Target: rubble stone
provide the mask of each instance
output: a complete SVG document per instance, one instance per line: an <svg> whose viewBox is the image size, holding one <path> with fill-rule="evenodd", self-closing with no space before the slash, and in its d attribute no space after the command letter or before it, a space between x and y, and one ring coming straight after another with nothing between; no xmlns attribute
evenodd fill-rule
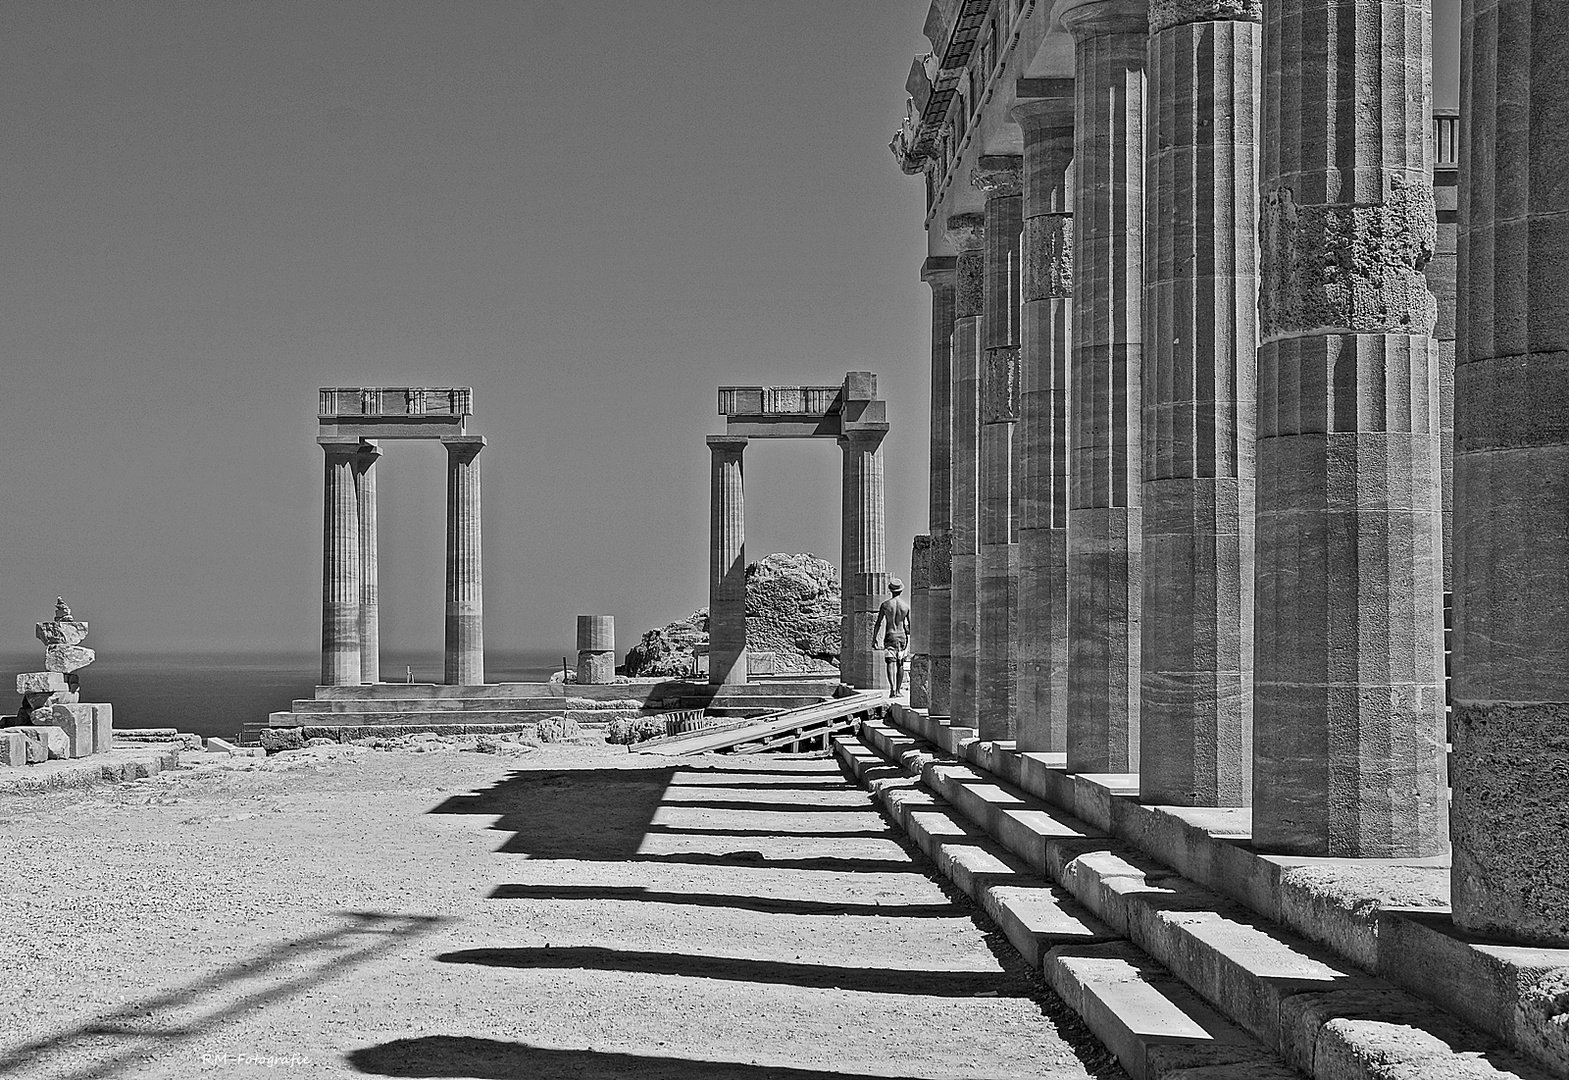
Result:
<svg viewBox="0 0 1569 1080"><path fill-rule="evenodd" d="M94 705L79 704L57 704L35 711L32 715L32 725L38 727L59 727L69 736L70 743L69 756L73 758L87 757L94 752Z"/></svg>
<svg viewBox="0 0 1569 1080"><path fill-rule="evenodd" d="M64 692L75 689L76 683L65 674L55 670L19 674L16 679L17 692L24 695L38 693Z"/></svg>
<svg viewBox="0 0 1569 1080"><path fill-rule="evenodd" d="M21 766L28 764L31 741L15 730L0 730L0 765Z"/></svg>
<svg viewBox="0 0 1569 1080"><path fill-rule="evenodd" d="M51 645L46 648L46 669L51 672L70 673L91 664L95 658L94 650L82 646L64 645Z"/></svg>
<svg viewBox="0 0 1569 1080"><path fill-rule="evenodd" d="M79 645L88 634L88 623L84 621L69 620L36 623L36 636L47 646L59 645L70 646Z"/></svg>

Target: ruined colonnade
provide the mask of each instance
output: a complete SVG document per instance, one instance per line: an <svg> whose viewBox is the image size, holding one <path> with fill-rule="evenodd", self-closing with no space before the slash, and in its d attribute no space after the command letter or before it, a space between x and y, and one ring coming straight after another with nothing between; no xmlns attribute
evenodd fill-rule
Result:
<svg viewBox="0 0 1569 1080"><path fill-rule="evenodd" d="M1118 775L1148 803L1252 808L1252 843L1277 854L1401 859L1442 855L1454 830L1455 918L1464 927L1537 943L1569 945L1569 878L1560 856L1569 813L1569 443L1562 417L1569 378L1569 314L1559 268L1569 264L1557 154L1569 122L1569 12L1540 0L1473 0L1465 24L1458 230L1445 174L1435 203L1435 123L1431 89L1431 10L1426 0L1080 0L1037 8L939 0L929 21L935 53L912 69L912 113L893 147L906 171L926 173L931 241L933 454L931 535L917 539L913 590L946 631L921 636L912 704L1023 752L1059 755L1067 771ZM1446 754L1444 650L1450 363L1455 339L1453 756ZM1446 285L1458 234L1458 295Z"/></svg>

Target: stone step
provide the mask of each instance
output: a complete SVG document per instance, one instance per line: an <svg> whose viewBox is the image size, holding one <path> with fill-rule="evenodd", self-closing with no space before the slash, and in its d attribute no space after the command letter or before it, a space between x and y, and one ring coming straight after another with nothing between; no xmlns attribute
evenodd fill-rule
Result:
<svg viewBox="0 0 1569 1080"><path fill-rule="evenodd" d="M862 725L861 740L869 750L902 750L903 760L916 763L922 785L1013 856L1055 880L1096 917L1132 943L1283 1059L1313 1075L1353 1078L1383 1076L1374 1063L1389 1057L1447 1070L1430 1074L1436 1077L1543 1077L1547 1075L1466 1025L1385 980L1372 976L1232 901L1192 883L1159 862L976 767L921 750L922 743L877 721ZM1350 1062L1342 1072L1314 1072L1321 1042ZM1426 1071L1390 1075L1428 1076Z"/></svg>
<svg viewBox="0 0 1569 1080"><path fill-rule="evenodd" d="M1163 969L1117 935L1061 889L1046 882L958 814L944 800L923 789L880 754L845 737L837 737L833 748L843 771L856 783L869 788L884 811L951 881L980 905L1031 965L1042 970L1052 985L1117 1057L1133 1080L1252 1078L1259 1080L1300 1080L1300 1074L1284 1066L1237 1026L1228 1022ZM1220 1065L1231 1071L1207 1071Z"/></svg>

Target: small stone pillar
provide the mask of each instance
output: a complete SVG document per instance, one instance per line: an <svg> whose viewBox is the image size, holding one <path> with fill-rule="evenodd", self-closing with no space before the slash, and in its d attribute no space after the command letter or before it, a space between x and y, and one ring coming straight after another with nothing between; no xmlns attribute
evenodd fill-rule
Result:
<svg viewBox="0 0 1569 1080"><path fill-rule="evenodd" d="M1428 0L1340 0L1327 23L1323 0L1273 0L1265 4L1258 386L1253 844L1262 851L1312 856L1399 858L1440 855L1447 844L1444 710L1441 667L1441 522L1438 387L1433 330L1436 306L1420 270L1433 251L1435 228L1430 139L1430 14Z"/></svg>
<svg viewBox="0 0 1569 1080"><path fill-rule="evenodd" d="M373 468L381 453L376 443L366 440L360 443L353 465L357 508L360 561L360 615L361 683L372 684L379 682L379 589L376 474Z"/></svg>
<svg viewBox="0 0 1569 1080"><path fill-rule="evenodd" d="M951 475L950 640L950 714L955 725L975 727L979 711L978 657L979 653L978 534L981 332L984 290L984 216L969 213L952 215L946 219L946 234L958 253L955 264L955 309L952 336L953 405Z"/></svg>
<svg viewBox="0 0 1569 1080"><path fill-rule="evenodd" d="M1063 12L1062 21L1075 38L1077 100L1075 138L1073 342L1070 403L1069 617L1070 633L1067 767L1071 772L1122 773L1138 771L1142 520L1140 404L1144 246L1144 71L1147 37L1146 0L1085 0Z"/></svg>
<svg viewBox="0 0 1569 1080"><path fill-rule="evenodd" d="M614 683L616 662L613 615L581 615L577 615L577 683L582 684L601 685Z"/></svg>
<svg viewBox="0 0 1569 1080"><path fill-rule="evenodd" d="M1261 87L1261 0L1188 0L1152 9L1148 54L1147 260L1144 272L1143 455L1143 517L1140 798L1147 803L1192 806L1247 806L1252 798L1253 704L1255 430L1257 350L1257 137Z"/></svg>
<svg viewBox="0 0 1569 1080"><path fill-rule="evenodd" d="M1072 181L1075 95L1073 80L1021 80L1021 99L1011 115L1023 130L1023 231L1021 239L1020 414L1016 485L1019 489L1018 662L1016 694L1018 712L1017 747L1021 752L1063 753L1066 746L1068 690L1067 531L1068 516L1068 382L1072 343L1073 248Z"/></svg>
<svg viewBox="0 0 1569 1080"><path fill-rule="evenodd" d="M450 685L480 685L484 683L480 473L477 456L486 443L483 435L445 436L441 441L448 451L446 616L445 621L445 682Z"/></svg>
<svg viewBox="0 0 1569 1080"><path fill-rule="evenodd" d="M744 436L712 435L706 440L711 452L711 473L709 647L709 680L710 684L745 683L748 678L745 597L745 519L743 453L749 440Z"/></svg>
<svg viewBox="0 0 1569 1080"><path fill-rule="evenodd" d="M322 605L322 684L331 686L358 685L362 680L360 604L362 599L360 542L355 467L361 443L318 440L325 454L324 497L324 539Z"/></svg>
<svg viewBox="0 0 1569 1080"><path fill-rule="evenodd" d="M1542 0L1468 4L1463 28L1462 117L1458 351L1454 395L1454 608L1452 802L1452 898L1454 922L1466 930L1532 944L1569 949L1569 513L1569 313L1563 281L1569 262L1569 189L1563 178L1569 122L1569 40L1564 6Z"/></svg>
<svg viewBox="0 0 1569 1080"><path fill-rule="evenodd" d="M877 650L872 646L872 632L877 612L887 593L888 576L886 565L884 507L884 480L882 444L889 425L867 422L841 435L838 441L842 452L841 680L858 689L888 688L887 677Z"/></svg>
<svg viewBox="0 0 1569 1080"><path fill-rule="evenodd" d="M950 709L951 663L951 557L954 393L952 358L955 311L955 261L952 257L930 256L923 265L922 278L932 290L931 433L927 591L924 618L913 611L918 583L912 579L912 616L923 650L912 659L911 706L927 709L932 716L948 716ZM919 674L924 656L925 677Z"/></svg>
<svg viewBox="0 0 1569 1080"><path fill-rule="evenodd" d="M1015 690L1017 667L1015 624L1018 608L1018 561L1013 504L1016 497L1013 449L1019 413L1020 236L1022 229L1022 161L1016 156L982 156L970 179L986 195L983 315L983 365L979 384L981 435L979 478L980 491L978 524L979 572L979 737L992 741L1014 739L1017 725Z"/></svg>

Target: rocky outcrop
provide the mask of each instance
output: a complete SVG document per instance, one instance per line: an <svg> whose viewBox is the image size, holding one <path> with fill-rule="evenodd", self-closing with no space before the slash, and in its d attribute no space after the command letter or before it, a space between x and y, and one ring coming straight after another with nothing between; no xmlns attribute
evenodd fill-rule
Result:
<svg viewBox="0 0 1569 1080"><path fill-rule="evenodd" d="M840 648L840 591L837 567L811 554L772 554L746 567L746 621L750 669L755 673L793 671L836 672ZM646 632L626 656L625 675L635 678L676 678L692 673L695 650L708 645L708 616L705 608L683 620Z"/></svg>

